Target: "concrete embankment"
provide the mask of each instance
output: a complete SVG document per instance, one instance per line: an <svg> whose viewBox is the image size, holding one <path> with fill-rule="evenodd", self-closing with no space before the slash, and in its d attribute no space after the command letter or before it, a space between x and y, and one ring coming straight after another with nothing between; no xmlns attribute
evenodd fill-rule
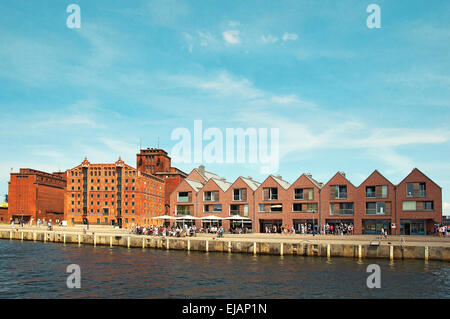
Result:
<svg viewBox="0 0 450 319"><path fill-rule="evenodd" d="M405 245L397 243L368 242L364 244L348 242L334 242L330 240L317 242L308 242L308 240L297 240L268 239L260 238L256 239L244 238L186 237L179 238L175 237L161 237L126 234L121 233L117 234L86 234L73 232L12 229L10 230L0 230L0 239L32 241L85 245L100 245L113 247L118 246L132 248L149 248L208 252L239 253L246 253L256 255L288 255L311 256L363 258L385 258L393 260L402 259L415 259L445 261L450 262L450 248L447 243L428 245Z"/></svg>

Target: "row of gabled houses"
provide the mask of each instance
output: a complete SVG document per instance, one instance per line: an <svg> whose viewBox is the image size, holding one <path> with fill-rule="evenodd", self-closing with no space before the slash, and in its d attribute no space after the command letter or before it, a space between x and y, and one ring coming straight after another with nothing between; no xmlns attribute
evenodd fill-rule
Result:
<svg viewBox="0 0 450 319"><path fill-rule="evenodd" d="M200 218L192 221L198 227L206 227L214 223L223 225L225 229L236 226L236 222L225 218L236 215L247 218L240 224L255 232L264 232L268 229L279 229L283 226L292 226L298 231L312 226L322 230L352 225L354 234L380 234L382 227L391 234L420 235L432 233L434 225L442 222L442 189L415 167L399 184L395 185L376 170L358 186L352 184L343 172L338 172L325 184L318 182L309 174L303 174L291 184L278 176L270 175L261 184L250 177L239 177L232 183L216 174L208 172L203 165L193 170L175 189L170 195L170 214L178 217L188 215ZM215 215L218 220L212 220ZM213 216L203 220L207 216Z"/></svg>

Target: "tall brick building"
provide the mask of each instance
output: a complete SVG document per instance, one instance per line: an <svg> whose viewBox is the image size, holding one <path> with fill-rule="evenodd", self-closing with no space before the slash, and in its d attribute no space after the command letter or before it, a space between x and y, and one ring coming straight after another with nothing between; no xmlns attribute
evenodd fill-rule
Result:
<svg viewBox="0 0 450 319"><path fill-rule="evenodd" d="M44 222L51 221L54 223L64 220L64 194L66 186L66 181L63 173L49 173L27 168L21 168L19 173L11 173L9 182L8 203L8 222L11 218L17 223L23 218L24 222L28 222L32 219L34 224L39 219Z"/></svg>
<svg viewBox="0 0 450 319"><path fill-rule="evenodd" d="M431 234L434 224L442 222L442 189L416 168L402 181L396 186L376 170L358 186L353 185L346 177L344 172L337 172L325 185L312 178L311 174L302 174L292 185L278 176L269 175L263 183L256 182L251 179L240 177L233 183L228 182L216 174L205 171L204 166L192 170L187 177L170 195L171 210L170 214L175 216L190 215L202 218L209 215L225 218L234 215L239 215L252 219L245 225L255 232L264 232L267 227L289 225L298 230L302 224L322 226L327 225L335 227L342 224L354 226L354 234L379 234L382 228L393 234L416 235ZM227 219L219 221L227 230L230 225ZM196 220L197 226L202 226L202 221Z"/></svg>
<svg viewBox="0 0 450 319"><path fill-rule="evenodd" d="M187 176L187 174L177 168L171 166L171 158L169 157L167 152L161 149L153 148L149 148L145 149L141 149L139 154L137 154L137 162L136 166L138 170L157 176L164 180L165 190L165 213L168 214L170 210L170 195L175 189Z"/></svg>
<svg viewBox="0 0 450 319"><path fill-rule="evenodd" d="M86 159L79 165L67 171L67 187L65 199L65 211L69 225L89 222L89 224L115 225L120 227L143 226L148 226L152 224L160 224L161 222L153 218L164 214L164 180L151 174L136 169L126 164L120 159L114 163L104 164L92 164Z"/></svg>

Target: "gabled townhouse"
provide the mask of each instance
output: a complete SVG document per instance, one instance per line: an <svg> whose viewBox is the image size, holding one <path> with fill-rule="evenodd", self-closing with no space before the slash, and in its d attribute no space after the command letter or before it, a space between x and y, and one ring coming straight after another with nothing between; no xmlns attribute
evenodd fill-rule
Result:
<svg viewBox="0 0 450 319"><path fill-rule="evenodd" d="M179 216L188 215L195 216L198 208L198 193L203 186L201 182L187 178L185 178L170 195L170 203L171 211L169 215L179 217Z"/></svg>
<svg viewBox="0 0 450 319"><path fill-rule="evenodd" d="M396 234L396 229L392 227L393 223L395 227L395 215L396 209L395 205L396 187L386 178L379 172L376 169L371 175L358 186L357 191L357 199L355 205L355 225L359 225L360 221L361 223L362 234L381 234L381 229L383 228L390 234Z"/></svg>
<svg viewBox="0 0 450 319"><path fill-rule="evenodd" d="M397 214L395 223L399 226L399 234L406 235L423 235L432 233L434 224L442 222L442 188L415 167L397 186Z"/></svg>
<svg viewBox="0 0 450 319"><path fill-rule="evenodd" d="M266 228L272 229L274 225L279 230L282 225L291 225L292 221L288 220L286 213L289 209L287 206L288 192L290 185L287 181L283 180L281 176L276 176L270 175L258 188L255 192L255 224L254 229L258 232L264 233Z"/></svg>
<svg viewBox="0 0 450 319"><path fill-rule="evenodd" d="M320 225L325 225L327 224L334 227L339 224L353 225L355 234L361 234L361 223L360 219L355 218L355 203L357 200L357 189L346 177L344 172L338 172L327 182L321 190L321 202L320 204L321 208Z"/></svg>
<svg viewBox="0 0 450 319"><path fill-rule="evenodd" d="M210 178L204 185L199 192L197 197L198 205L198 211L194 215L199 218L206 217L211 215L223 218L227 217L227 206L223 204L226 202L225 193L232 184L223 179ZM195 224L199 227L200 226L207 227L212 221L200 220ZM216 220L214 223L217 225L222 225L222 220Z"/></svg>
<svg viewBox="0 0 450 319"><path fill-rule="evenodd" d="M303 174L287 189L287 194L284 211L285 219L289 225L293 225L296 231L301 231L301 224L305 224L312 227L313 224L318 224L319 220L321 188L323 185L314 179L313 179L311 174Z"/></svg>
<svg viewBox="0 0 450 319"><path fill-rule="evenodd" d="M223 207L225 208L224 215L221 216L225 218L234 215L239 215L251 219L251 222L245 222L245 226L253 231L256 231L255 226L255 199L254 195L261 183L255 181L250 177L245 177L239 176L230 186L226 192L224 198ZM224 223L225 229L229 229L231 223L227 219Z"/></svg>

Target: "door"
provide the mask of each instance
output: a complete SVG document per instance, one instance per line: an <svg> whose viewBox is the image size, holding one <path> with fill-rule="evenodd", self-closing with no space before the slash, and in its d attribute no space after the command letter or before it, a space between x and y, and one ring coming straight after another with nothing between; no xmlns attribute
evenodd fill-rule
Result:
<svg viewBox="0 0 450 319"><path fill-rule="evenodd" d="M404 231L405 235L410 235L410 223L405 223L404 226Z"/></svg>

